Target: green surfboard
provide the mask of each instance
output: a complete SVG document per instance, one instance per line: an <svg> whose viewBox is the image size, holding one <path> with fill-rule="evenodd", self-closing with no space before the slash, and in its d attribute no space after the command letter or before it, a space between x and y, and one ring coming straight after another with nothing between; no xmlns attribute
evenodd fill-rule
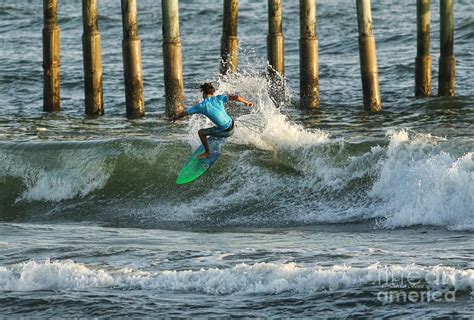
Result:
<svg viewBox="0 0 474 320"><path fill-rule="evenodd" d="M220 151L221 147L225 144L226 138L221 138L209 137L209 144L211 151L211 157L199 160L198 156L204 152L204 148L202 145L194 151L180 172L176 180L176 184L180 185L188 183L193 181L197 179L201 176L216 162L220 155Z"/></svg>

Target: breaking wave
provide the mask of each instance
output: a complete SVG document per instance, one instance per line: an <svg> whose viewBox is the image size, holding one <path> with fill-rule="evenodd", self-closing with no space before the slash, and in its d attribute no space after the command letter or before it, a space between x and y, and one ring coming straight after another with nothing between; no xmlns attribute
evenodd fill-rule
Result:
<svg viewBox="0 0 474 320"><path fill-rule="evenodd" d="M216 268L195 270L185 270L141 271L128 268L113 270L93 267L71 261L46 261L31 261L7 267L0 267L0 290L5 291L70 290L79 290L104 287L124 290L154 290L196 292L212 295L245 294L278 294L284 292L307 294L318 292L329 292L340 289L373 286L402 285L408 281L422 285L429 290L450 289L472 293L474 288L474 270L470 269L465 270L442 266L427 267L416 265L387 265L374 264L364 267L353 267L344 265L303 267L292 263L271 263L239 264L227 269Z"/></svg>
<svg viewBox="0 0 474 320"><path fill-rule="evenodd" d="M57 218L106 222L119 220L127 225L153 227L171 223L273 226L292 224L330 223L375 220L379 226L390 228L418 225L433 225L460 230L474 230L474 172L473 151L473 141L466 138L447 139L407 130L388 130L385 138L356 141L331 136L330 132L305 126L281 108L276 108L269 92L267 79L257 74L246 74L220 79L219 93L231 92L243 95L255 102L254 109L232 107L237 123L235 135L230 138L218 163L202 179L181 188L173 183L191 148L199 145L196 130L208 124L204 118L194 117L187 123L181 123L168 138L132 137L80 142L0 143L0 189L4 219L23 217L39 220L46 215L50 221L53 213Z"/></svg>

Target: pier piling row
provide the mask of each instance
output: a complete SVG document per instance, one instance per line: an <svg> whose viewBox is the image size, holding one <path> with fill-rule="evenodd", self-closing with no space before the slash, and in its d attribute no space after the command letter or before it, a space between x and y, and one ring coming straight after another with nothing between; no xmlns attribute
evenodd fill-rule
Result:
<svg viewBox="0 0 474 320"><path fill-rule="evenodd" d="M440 0L440 50L438 82L439 86L439 96L455 96L455 67L454 44L454 13L453 15L454 0Z"/></svg>
<svg viewBox="0 0 474 320"><path fill-rule="evenodd" d="M102 67L101 48L100 35L98 27L98 0L82 0L83 20L83 34L82 38L83 50L84 79L85 97L85 114L89 116L99 116L104 114L103 105L102 74Z"/></svg>
<svg viewBox="0 0 474 320"><path fill-rule="evenodd" d="M58 0L43 0L43 4L44 26L42 31L43 39L43 111L48 112L56 112L60 111L60 30L58 26L57 16Z"/></svg>
<svg viewBox="0 0 474 320"><path fill-rule="evenodd" d="M363 93L364 109L371 111L381 111L382 106L379 87L378 72L376 53L376 48L375 39L373 35L372 25L371 2L370 0L356 0L358 28L359 32L359 45L360 65L362 81Z"/></svg>
<svg viewBox="0 0 474 320"><path fill-rule="evenodd" d="M162 0L164 81L166 102L166 115L171 117L184 109L183 77L182 72L182 51L180 39L179 14L179 0ZM127 117L132 118L144 117L143 74L141 52L141 42L138 35L137 14L137 0L121 0L123 31L123 39L122 43ZM98 0L82 0L83 20L83 34L82 38L84 61L85 113L90 116L99 116L104 113L103 104L101 45L98 23ZM316 30L316 0L299 0L300 10L300 88L301 106L312 109L319 106L318 42ZM57 18L58 0L43 0L43 111L54 112L60 111L60 31ZM364 102L364 109L372 111L380 111L382 107L379 85L375 40L372 27L371 0L356 0L360 64ZM440 50L438 83L440 96L454 96L455 92L454 19L454 0L440 0ZM415 61L415 97L426 97L432 95L432 60L430 52L430 0L417 0L417 55ZM224 0L223 34L221 40L221 58L220 70L222 74L235 73L238 65L238 0ZM268 0L268 19L267 56L270 75L284 76L284 38L282 30L282 0ZM284 78L278 82L272 76L274 83L284 83Z"/></svg>
<svg viewBox="0 0 474 320"><path fill-rule="evenodd" d="M300 0L300 37L299 41L300 57L300 105L304 108L314 109L318 107L320 102L319 91L318 47L318 42L316 30L316 0Z"/></svg>
<svg viewBox="0 0 474 320"><path fill-rule="evenodd" d="M237 35L238 23L238 0L224 0L223 30L221 41L221 59L220 70L221 74L233 73L237 70L238 64L238 39Z"/></svg>
<svg viewBox="0 0 474 320"><path fill-rule="evenodd" d="M164 73L164 79L166 103L166 113L168 117L172 117L176 114L184 110L184 98L183 87L182 64L182 51L179 33L179 13L178 0L162 0L163 30L163 51Z"/></svg>
<svg viewBox="0 0 474 320"><path fill-rule="evenodd" d="M123 35L122 47L123 53L124 76L127 117L133 119L143 117L145 113L144 103L143 82L142 60L141 53L141 42L138 35L137 12L137 0L121 0L122 15Z"/></svg>
<svg viewBox="0 0 474 320"><path fill-rule="evenodd" d="M431 95L432 91L432 59L430 53L430 0L417 0L417 54L415 62L415 97L427 97Z"/></svg>

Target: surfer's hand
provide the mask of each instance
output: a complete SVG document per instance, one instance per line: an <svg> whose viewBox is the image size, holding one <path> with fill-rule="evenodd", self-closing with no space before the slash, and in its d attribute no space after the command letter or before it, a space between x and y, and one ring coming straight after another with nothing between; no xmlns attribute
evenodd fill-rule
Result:
<svg viewBox="0 0 474 320"><path fill-rule="evenodd" d="M179 114L174 114L170 120L170 122L175 123L176 120L177 122L177 120L182 118L188 115L187 111L185 110L178 113Z"/></svg>
<svg viewBox="0 0 474 320"><path fill-rule="evenodd" d="M244 104L248 107L253 107L253 102L248 101Z"/></svg>

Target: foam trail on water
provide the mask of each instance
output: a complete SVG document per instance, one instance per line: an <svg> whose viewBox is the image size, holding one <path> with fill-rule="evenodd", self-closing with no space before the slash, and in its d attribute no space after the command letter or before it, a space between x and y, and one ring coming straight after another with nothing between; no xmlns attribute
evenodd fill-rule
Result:
<svg viewBox="0 0 474 320"><path fill-rule="evenodd" d="M332 292L339 289L365 287L369 285L380 286L403 283L408 279L424 286L429 290L450 288L455 290L473 292L474 286L474 269L462 269L440 266L428 267L416 265L393 265L385 266L377 263L362 267L354 267L343 265L336 265L327 267L315 266L299 266L294 263L271 263L239 264L226 269L215 268L196 270L166 270L154 272L135 270L130 268L111 270L93 267L71 261L53 261L48 260L40 262L31 261L8 267L0 267L0 291L72 290L82 290L92 288L110 288L136 290L154 290L196 292L212 295L247 294L278 294L284 292L307 294L318 292Z"/></svg>

